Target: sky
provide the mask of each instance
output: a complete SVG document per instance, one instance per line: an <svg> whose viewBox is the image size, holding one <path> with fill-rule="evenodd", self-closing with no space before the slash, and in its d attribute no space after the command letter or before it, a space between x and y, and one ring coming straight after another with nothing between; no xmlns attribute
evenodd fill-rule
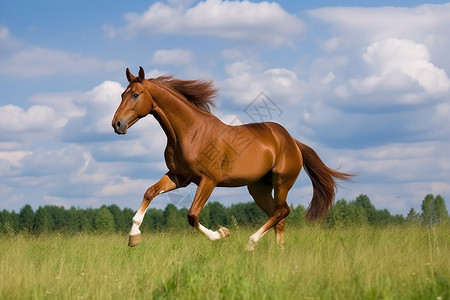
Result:
<svg viewBox="0 0 450 300"><path fill-rule="evenodd" d="M450 60L447 52L450 47L450 3L438 1L308 1L224 1L220 0L116 1L34 1L24 4L20 1L5 0L0 3L0 208L18 211L27 203L35 209L45 205L86 208L112 204L137 209L147 188L154 183L167 171L163 156L166 140L164 133L151 115L139 121L123 136L116 135L111 126L111 119L120 102L120 95L127 86L125 70L128 66L134 75L142 65L148 78L170 73L181 79L212 79L219 91L214 114L229 124L247 123L257 121L275 121L286 127L292 136L315 149L328 166L357 174L353 182L342 182L335 198L351 201L361 194L367 194L377 209L387 209L394 214L407 214L411 208L421 212L421 203L427 194L442 195L450 208ZM164 208L169 202L183 208L190 205L196 187L192 186L158 196L149 207ZM312 196L311 182L303 171L287 197L290 204L307 206ZM216 188L210 199L228 205L252 200L245 188ZM253 112L266 103L277 109L259 116Z"/></svg>

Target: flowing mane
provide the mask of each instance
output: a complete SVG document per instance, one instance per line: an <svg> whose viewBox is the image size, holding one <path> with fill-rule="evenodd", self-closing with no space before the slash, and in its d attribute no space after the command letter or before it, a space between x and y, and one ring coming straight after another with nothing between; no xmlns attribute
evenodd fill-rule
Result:
<svg viewBox="0 0 450 300"><path fill-rule="evenodd" d="M217 94L217 89L213 87L213 82L211 81L201 79L197 80L186 80L174 79L172 75L164 75L153 79L149 79L150 81L161 84L179 93L183 96L190 102L197 106L199 108L207 112L211 113L211 107L214 108L215 104L213 100Z"/></svg>

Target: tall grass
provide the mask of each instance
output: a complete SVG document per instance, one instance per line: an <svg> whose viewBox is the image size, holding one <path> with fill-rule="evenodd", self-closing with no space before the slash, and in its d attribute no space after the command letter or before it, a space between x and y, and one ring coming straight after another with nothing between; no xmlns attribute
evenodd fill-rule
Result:
<svg viewBox="0 0 450 300"><path fill-rule="evenodd" d="M192 230L188 230L178 233L144 233L143 242L135 248L128 248L126 235L43 235L36 237L26 235L10 236L0 236L0 299L217 299L450 299L450 226L443 225L431 228L417 227L358 228L326 229L309 225L300 229L287 228L285 248L280 250L271 233L264 237L253 252L244 251L247 240L252 231L245 229L235 229L230 237L213 243Z"/></svg>

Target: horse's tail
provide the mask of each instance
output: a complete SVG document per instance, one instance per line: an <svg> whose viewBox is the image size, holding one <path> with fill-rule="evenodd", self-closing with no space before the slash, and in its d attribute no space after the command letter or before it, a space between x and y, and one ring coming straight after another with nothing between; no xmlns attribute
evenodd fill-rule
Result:
<svg viewBox="0 0 450 300"><path fill-rule="evenodd" d="M337 171L329 168L326 166L314 150L308 146L296 140L297 145L301 152L303 159L303 167L310 178L313 186L313 196L306 213L307 220L315 220L324 217L331 207L333 203L337 185L336 180L350 180L354 175Z"/></svg>

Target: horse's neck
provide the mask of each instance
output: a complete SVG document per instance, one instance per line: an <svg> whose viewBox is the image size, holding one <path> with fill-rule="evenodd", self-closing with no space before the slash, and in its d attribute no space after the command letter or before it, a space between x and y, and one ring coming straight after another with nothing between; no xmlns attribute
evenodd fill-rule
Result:
<svg viewBox="0 0 450 300"><path fill-rule="evenodd" d="M176 93L168 89L152 84L152 89L151 93L156 104L153 114L160 124L166 135L170 144L179 144L182 139L188 136L202 124L203 119L210 118L210 114L196 108L185 100L181 99Z"/></svg>

